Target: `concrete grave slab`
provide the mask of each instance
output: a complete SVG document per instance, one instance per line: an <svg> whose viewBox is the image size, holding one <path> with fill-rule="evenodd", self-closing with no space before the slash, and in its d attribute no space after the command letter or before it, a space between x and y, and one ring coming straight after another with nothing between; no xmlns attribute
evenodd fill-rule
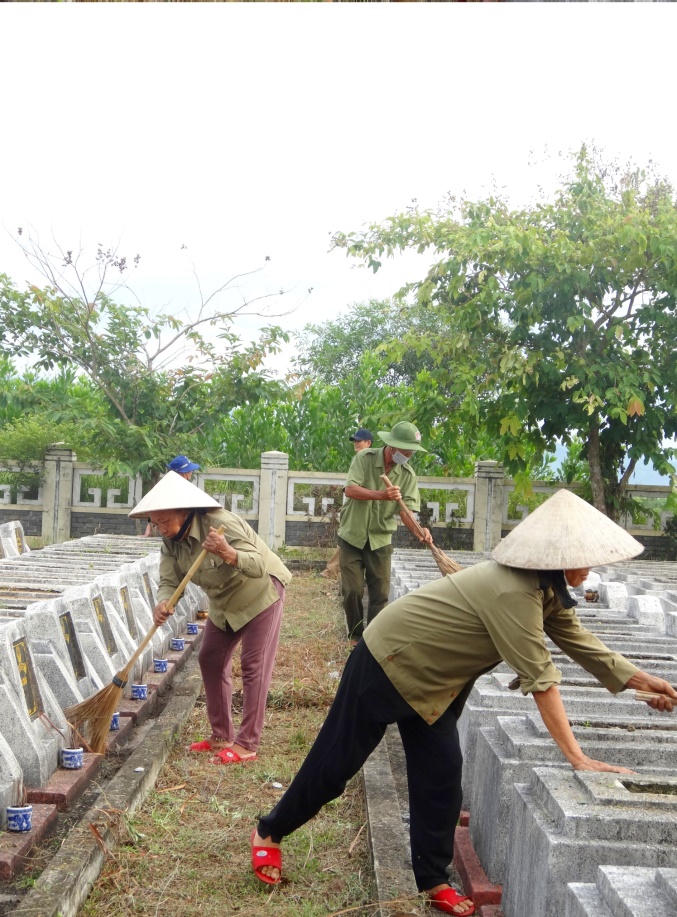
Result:
<svg viewBox="0 0 677 917"><path fill-rule="evenodd" d="M567 887L565 917L642 917L673 917L677 912L677 869L665 869L600 866L597 871L595 883L570 883Z"/></svg>
<svg viewBox="0 0 677 917"><path fill-rule="evenodd" d="M126 632L120 639L129 641L130 651L126 654L125 661L132 655L145 635L146 630L139 618L139 610L142 604L134 588L129 585L124 573L117 573L97 577L92 587L92 592L102 596L107 607L111 618L118 621L118 627L124 628ZM142 675L152 664L154 648L152 642L142 654L135 666L131 676L134 682L138 683Z"/></svg>
<svg viewBox="0 0 677 917"><path fill-rule="evenodd" d="M558 917L565 912L566 887L569 882L595 882L598 866L677 868L677 777L666 777L586 772L539 767L532 770L528 784L516 784L513 789L509 827L510 842L501 902L505 917Z"/></svg>
<svg viewBox="0 0 677 917"><path fill-rule="evenodd" d="M89 661L81 645L72 615L64 601L47 601L33 604L27 608L24 623L33 655L55 696L63 708L77 704L99 690L104 686Z"/></svg>
<svg viewBox="0 0 677 917"><path fill-rule="evenodd" d="M0 733L9 744L20 766L26 783L35 786L43 785L58 765L59 749L64 746L68 727L60 705L52 692L33 657L23 621L19 620L6 625L0 629Z"/></svg>
<svg viewBox="0 0 677 917"><path fill-rule="evenodd" d="M120 569L120 574L127 585L134 606L136 618L144 636L153 624L152 612L156 604L155 597L155 592L149 572L140 568L138 564L124 564ZM164 655L169 647L171 636L179 636L179 629L178 618L175 622L172 617L155 634L152 641L153 652L157 655Z"/></svg>
<svg viewBox="0 0 677 917"><path fill-rule="evenodd" d="M650 626L656 630L664 633L666 629L665 613L660 598L653 595L628 595L627 610L628 615L643 624Z"/></svg>
<svg viewBox="0 0 677 917"><path fill-rule="evenodd" d="M60 600L59 608L70 613L82 652L89 662L100 683L107 685L124 664L103 601L99 607L101 621L91 601L89 585L66 591Z"/></svg>
<svg viewBox="0 0 677 917"><path fill-rule="evenodd" d="M474 774L477 731L483 727L493 727L497 716L529 714L539 718L533 698L507 688L514 675L503 665L489 675L482 676L474 685L458 723L459 738L464 758L463 779L463 793L466 806L470 804ZM569 718L581 722L616 722L621 720L633 725L639 725L659 722L662 715L645 704L634 700L633 692L627 691L614 696L600 685L593 687L571 686L563 679L560 690Z"/></svg>
<svg viewBox="0 0 677 917"><path fill-rule="evenodd" d="M30 554L31 550L26 541L24 530L21 521L14 520L6 523L0 524L0 539L7 543L8 548L10 541L15 546L18 555Z"/></svg>
<svg viewBox="0 0 677 917"><path fill-rule="evenodd" d="M520 717L497 717L495 727L482 728L477 735L476 762L472 786L470 830L473 844L484 869L491 881L500 883L504 881L508 844L512 842L508 835L509 810L513 783L527 783L534 766L569 767L565 757L553 741L539 717ZM677 726L666 717L665 725L673 729L647 729L631 726L629 730L620 726L605 728L574 726L574 733L584 752L591 758L630 768L641 773L658 773L664 776L677 777Z"/></svg>
<svg viewBox="0 0 677 917"><path fill-rule="evenodd" d="M9 744L0 731L0 829L6 829L6 806L11 805L20 804L23 785L23 774L19 763Z"/></svg>

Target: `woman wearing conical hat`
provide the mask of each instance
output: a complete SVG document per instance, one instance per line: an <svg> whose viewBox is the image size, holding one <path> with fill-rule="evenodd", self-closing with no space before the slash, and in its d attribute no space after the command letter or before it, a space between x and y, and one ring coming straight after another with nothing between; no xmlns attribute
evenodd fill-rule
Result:
<svg viewBox="0 0 677 917"><path fill-rule="evenodd" d="M213 752L215 763L237 763L255 758L263 726L267 693L272 674L283 610L285 586L291 581L291 573L242 518L221 508L218 502L171 469L128 515L134 518L148 517L163 537L157 605L154 611L154 622L161 626L172 612L167 609L166 603L203 549L210 553L193 577L193 581L204 589L210 601L209 615L198 657L205 688L207 713L211 727L210 738L190 745L193 751ZM232 691L231 668L233 654L240 643L243 690L243 710L240 728L235 732L231 707ZM224 526L223 535L216 530Z"/></svg>
<svg viewBox="0 0 677 917"><path fill-rule="evenodd" d="M648 703L656 709L670 711L677 702L677 693L668 682L642 671L583 627L572 609L575 604L566 587L582 585L591 567L635 557L644 547L616 524L582 500L564 489L552 497L516 527L492 552L492 559L428 584L389 604L370 624L348 661L330 712L303 765L284 796L269 814L261 818L252 839L252 864L259 879L271 884L281 881L281 840L313 817L322 806L342 793L348 779L356 774L383 737L387 725L397 722L406 755L409 791L412 864L418 888L427 893L432 906L448 914L469 915L475 912L473 903L448 886L446 869L453 857L454 831L461 810L461 757L456 722L475 680L505 660L516 672L523 695L532 693L543 721L567 760L578 770L628 772L623 768L588 758L581 749L570 726L558 687L561 677L546 646L545 636L614 693L630 688L666 695Z"/></svg>

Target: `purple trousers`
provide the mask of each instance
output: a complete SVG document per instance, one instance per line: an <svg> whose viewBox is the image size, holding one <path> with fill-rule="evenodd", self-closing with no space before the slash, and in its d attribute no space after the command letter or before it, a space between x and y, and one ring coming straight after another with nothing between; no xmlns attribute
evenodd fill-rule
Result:
<svg viewBox="0 0 677 917"><path fill-rule="evenodd" d="M213 736L239 745L251 751L257 750L263 726L268 688L271 680L283 611L285 589L275 577L270 577L280 598L236 632L227 624L225 631L217 627L211 620L207 621L198 657L205 689L207 713ZM232 658L236 648L242 642L241 661L243 688L243 712L240 728L235 736L232 715Z"/></svg>

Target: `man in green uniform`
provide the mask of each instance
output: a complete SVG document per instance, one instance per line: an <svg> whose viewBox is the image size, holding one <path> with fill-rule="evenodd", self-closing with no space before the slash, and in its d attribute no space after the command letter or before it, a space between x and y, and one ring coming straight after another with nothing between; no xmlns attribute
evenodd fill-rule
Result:
<svg viewBox="0 0 677 917"><path fill-rule="evenodd" d="M387 445L382 448L366 448L357 453L351 464L345 489L346 502L342 510L338 538L343 602L349 639L356 644L363 631L363 598L365 577L368 591L367 623L374 619L388 601L391 574L392 536L398 526L393 516L400 510L397 501L401 499L411 511L417 511L421 506L416 474L408 463L414 452L427 452L421 445L421 434L411 422L400 422L389 432L380 430L378 435ZM402 513L401 520L418 537L410 515ZM426 528L423 542L432 543L432 536ZM386 487L380 475L387 475L393 486Z"/></svg>

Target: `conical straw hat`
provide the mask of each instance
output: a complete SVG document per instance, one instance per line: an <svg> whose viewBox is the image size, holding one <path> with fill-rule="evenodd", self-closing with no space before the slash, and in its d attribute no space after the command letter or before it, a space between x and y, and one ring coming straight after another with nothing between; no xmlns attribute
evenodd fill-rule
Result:
<svg viewBox="0 0 677 917"><path fill-rule="evenodd" d="M174 471L169 471L140 501L127 516L131 518L147 517L150 513L164 510L208 508L221 508L220 504L202 490Z"/></svg>
<svg viewBox="0 0 677 917"><path fill-rule="evenodd" d="M643 545L610 519L570 491L563 489L558 491L521 522L490 554L496 561L506 566L530 569L553 570L580 569L613 563L634 557L644 550Z"/></svg>

